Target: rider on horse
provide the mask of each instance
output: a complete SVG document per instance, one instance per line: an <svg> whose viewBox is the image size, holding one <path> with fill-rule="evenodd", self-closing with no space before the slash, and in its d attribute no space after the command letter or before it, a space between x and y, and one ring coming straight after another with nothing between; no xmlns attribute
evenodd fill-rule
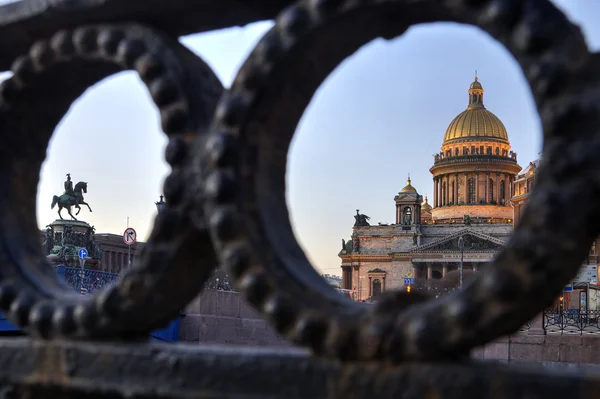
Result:
<svg viewBox="0 0 600 399"><path fill-rule="evenodd" d="M75 199L75 204L78 204L81 200L73 188L73 184L71 180L70 173L67 174L67 179L64 184L65 191L63 195L66 195Z"/></svg>

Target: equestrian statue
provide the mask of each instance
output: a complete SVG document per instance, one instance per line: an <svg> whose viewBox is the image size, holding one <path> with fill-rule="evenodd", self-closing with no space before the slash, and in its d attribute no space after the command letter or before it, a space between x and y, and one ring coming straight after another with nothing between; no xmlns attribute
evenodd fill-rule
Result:
<svg viewBox="0 0 600 399"><path fill-rule="evenodd" d="M84 200L83 193L87 193L87 182L79 181L74 188L71 179L70 174L67 174L67 179L64 184L65 192L60 196L54 195L51 207L52 210L58 204L58 214L61 220L62 219L61 210L65 207L73 220L77 220L71 212L71 207L75 206L78 209L75 215L78 215L81 210L80 204L88 207L89 211L92 212L91 207Z"/></svg>

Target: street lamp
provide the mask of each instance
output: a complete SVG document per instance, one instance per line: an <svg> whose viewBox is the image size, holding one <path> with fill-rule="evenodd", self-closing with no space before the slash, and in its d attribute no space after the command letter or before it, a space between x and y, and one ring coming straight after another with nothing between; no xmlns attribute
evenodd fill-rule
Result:
<svg viewBox="0 0 600 399"><path fill-rule="evenodd" d="M157 208L158 213L161 213L164 208L166 205L166 204L163 200L163 195L160 196L160 201L156 202L155 203L155 204Z"/></svg>
<svg viewBox="0 0 600 399"><path fill-rule="evenodd" d="M462 236L460 236L458 240L458 246L460 251L460 255L459 284L459 289L462 289L463 279L463 265L464 245L464 240Z"/></svg>

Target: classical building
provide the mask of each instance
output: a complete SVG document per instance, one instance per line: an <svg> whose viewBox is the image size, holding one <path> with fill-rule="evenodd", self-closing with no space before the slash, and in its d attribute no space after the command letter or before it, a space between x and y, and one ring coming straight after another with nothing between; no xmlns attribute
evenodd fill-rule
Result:
<svg viewBox="0 0 600 399"><path fill-rule="evenodd" d="M470 273L478 270L493 259L513 233L513 211L510 200L512 184L521 169L517 163L517 155L512 151L506 129L500 119L485 108L483 101L484 89L476 77L468 91L468 107L451 122L445 133L440 152L434 156L434 164L430 170L433 176L434 186L433 207L419 194L409 178L406 185L394 196L395 208L395 224L372 226L368 223L369 218L357 211L351 240L343 243L340 252L343 288L353 290L356 299L363 300L373 297L388 289L400 289L414 279L414 284L430 288L434 286L455 285L462 257L463 271Z"/></svg>
<svg viewBox="0 0 600 399"><path fill-rule="evenodd" d="M515 226L520 219L529 195L533 187L535 180L537 168L539 164L539 160L536 160L529 163L517 177L513 186L513 198L510 200L513 207L514 213L513 219Z"/></svg>

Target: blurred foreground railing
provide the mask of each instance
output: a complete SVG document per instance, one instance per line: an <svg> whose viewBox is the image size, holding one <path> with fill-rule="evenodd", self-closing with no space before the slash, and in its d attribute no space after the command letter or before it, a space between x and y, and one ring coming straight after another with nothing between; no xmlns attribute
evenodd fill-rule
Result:
<svg viewBox="0 0 600 399"><path fill-rule="evenodd" d="M600 235L598 204L600 197L600 54L591 53L579 28L548 0L387 0L381 1L307 0L296 3L284 0L211 1L165 0L23 0L0 7L0 68L13 74L0 84L1 175L0 228L0 310L29 337L0 340L0 394L5 397L78 398L276 398L506 398L587 397L600 390L600 377L583 374L546 374L543 370L482 364L469 360L473 350L516 331L541 312L575 276L595 237ZM399 38L413 25L439 21L472 24L492 36L514 56L528 82L542 122L545 142L535 186L513 235L500 254L459 291L433 300L417 293L385 292L375 304L363 305L339 294L317 274L296 240L285 202L287 157L296 127L312 97L333 69L371 40ZM70 280L83 295L73 295L73 287L58 284L41 248L35 202L40 172L54 130L78 98L92 86L120 71L135 71L154 102L168 141L164 157L171 167L163 187L167 206L158 215L142 254L114 285L92 272ZM147 334L171 321L203 290L217 265L225 270L249 303L268 320L279 334L299 346L285 351L149 344ZM226 91L209 64L182 44L179 36L227 28L274 17L274 26L257 42ZM560 328L579 324L559 316ZM82 142L81 151L94 150Z"/></svg>

